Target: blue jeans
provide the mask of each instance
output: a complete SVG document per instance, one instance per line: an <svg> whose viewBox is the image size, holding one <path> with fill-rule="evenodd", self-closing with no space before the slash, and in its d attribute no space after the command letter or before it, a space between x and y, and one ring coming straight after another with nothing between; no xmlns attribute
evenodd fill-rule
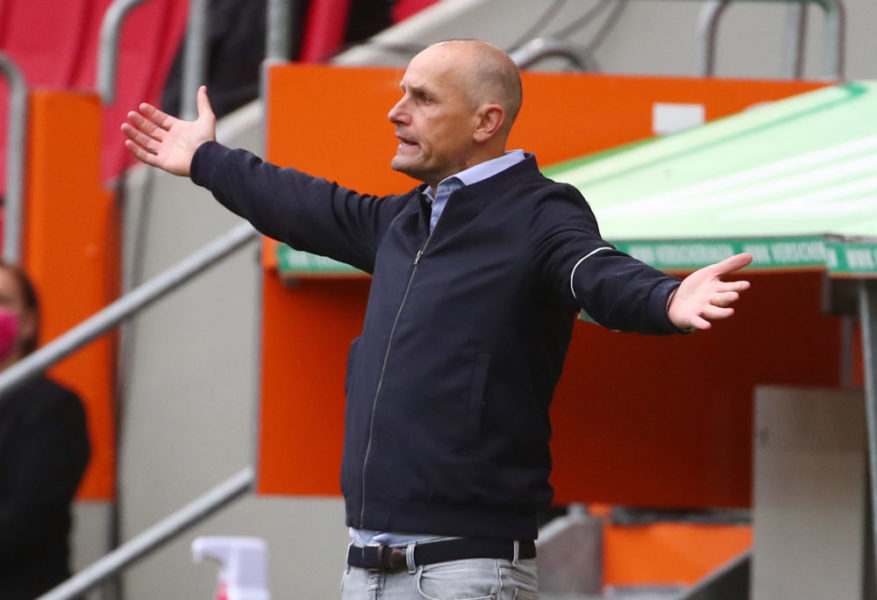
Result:
<svg viewBox="0 0 877 600"><path fill-rule="evenodd" d="M342 580L342 600L538 600L536 563L535 559L519 560L516 564L504 559L467 559L420 566L412 573L407 570L388 572L373 571L348 566Z"/></svg>

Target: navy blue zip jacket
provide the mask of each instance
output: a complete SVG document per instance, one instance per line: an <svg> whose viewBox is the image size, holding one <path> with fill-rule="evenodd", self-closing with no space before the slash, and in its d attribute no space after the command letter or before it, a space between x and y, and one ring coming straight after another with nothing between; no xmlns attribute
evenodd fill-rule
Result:
<svg viewBox="0 0 877 600"><path fill-rule="evenodd" d="M577 189L542 177L532 155L504 172L453 192L431 236L428 231L428 209L421 197L422 186L406 194L381 197L361 194L295 170L264 163L254 155L210 142L199 147L191 166L192 181L209 189L223 205L251 222L261 232L296 248L344 261L373 275L362 333L353 343L348 360L346 420L341 482L349 526L374 530L530 540L537 534L536 513L551 502L548 407L562 368L577 310L581 308L607 328L657 334L676 332L665 307L678 281L614 249L601 238L593 214Z"/></svg>

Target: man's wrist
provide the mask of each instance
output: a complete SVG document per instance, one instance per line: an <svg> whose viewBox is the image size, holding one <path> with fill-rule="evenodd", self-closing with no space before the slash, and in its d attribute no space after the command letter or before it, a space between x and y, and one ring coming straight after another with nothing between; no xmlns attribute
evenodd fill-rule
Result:
<svg viewBox="0 0 877 600"><path fill-rule="evenodd" d="M686 335L694 332L696 328L692 326L686 327L681 327L676 324L672 319L670 315L670 307L678 289L676 286L670 293L668 297L666 305L667 315L670 321L680 334Z"/></svg>

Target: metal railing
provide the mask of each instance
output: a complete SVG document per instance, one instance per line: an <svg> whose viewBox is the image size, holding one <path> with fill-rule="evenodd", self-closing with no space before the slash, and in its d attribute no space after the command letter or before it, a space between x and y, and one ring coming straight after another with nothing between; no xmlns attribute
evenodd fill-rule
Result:
<svg viewBox="0 0 877 600"><path fill-rule="evenodd" d="M152 279L138 287L46 345L0 373L0 405L4 401L2 395L37 375L56 362L75 351L139 311L172 291L201 272L213 266L259 236L258 232L249 223L244 222Z"/></svg>
<svg viewBox="0 0 877 600"><path fill-rule="evenodd" d="M561 57L570 60L580 71L598 71L597 64L592 54L585 48L564 40L546 37L533 39L511 52L509 56L520 69L525 69L546 58L553 57Z"/></svg>
<svg viewBox="0 0 877 600"><path fill-rule="evenodd" d="M183 64L183 74L181 108L183 118L192 119L197 115L196 100L197 89L205 80L208 57L207 42L208 23L207 14L207 0L190 0ZM148 0L117 0L108 7L101 25L99 40L97 79L98 92L104 104L111 104L115 101L117 85L117 68L121 30L123 23L132 10Z"/></svg>
<svg viewBox="0 0 877 600"><path fill-rule="evenodd" d="M119 46L119 40L121 33L121 27L125 19L131 10L147 0L117 0L108 7L100 28L97 73L97 88L103 104L111 104L115 101L116 85L116 68L118 60Z"/></svg>
<svg viewBox="0 0 877 600"><path fill-rule="evenodd" d="M25 170L25 146L28 111L27 101L28 91L24 76L11 59L4 53L0 51L0 69L8 81L10 93L10 101L8 111L7 146L6 161L6 190L4 208L3 244L2 255L4 262L15 264L21 263L24 190L26 177Z"/></svg>
<svg viewBox="0 0 877 600"><path fill-rule="evenodd" d="M235 499L251 490L255 477L253 469L248 467L227 480L173 514L111 552L74 576L41 596L39 600L68 600L92 589L120 570L153 551L169 540L184 532L216 512Z"/></svg>
<svg viewBox="0 0 877 600"><path fill-rule="evenodd" d="M800 77L803 70L803 49L805 21L805 13L804 8L807 3L815 3L823 9L825 20L824 65L827 78L839 80L844 78L845 18L845 11L841 0L784 0L798 5L797 10L790 11L789 18L792 40L787 46L788 55L785 61L787 74L792 77ZM716 42L719 20L732 0L709 0L701 9L697 29L697 69L700 76L709 77L714 75L715 67Z"/></svg>

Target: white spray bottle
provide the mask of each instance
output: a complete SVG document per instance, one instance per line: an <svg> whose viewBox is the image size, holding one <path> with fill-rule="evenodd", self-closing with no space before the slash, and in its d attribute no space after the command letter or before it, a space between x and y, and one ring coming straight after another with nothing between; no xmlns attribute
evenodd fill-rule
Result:
<svg viewBox="0 0 877 600"><path fill-rule="evenodd" d="M199 537L192 542L193 559L198 562L208 559L219 563L219 578L217 591L214 600L271 600L267 582L267 545L262 539L250 537Z"/></svg>

